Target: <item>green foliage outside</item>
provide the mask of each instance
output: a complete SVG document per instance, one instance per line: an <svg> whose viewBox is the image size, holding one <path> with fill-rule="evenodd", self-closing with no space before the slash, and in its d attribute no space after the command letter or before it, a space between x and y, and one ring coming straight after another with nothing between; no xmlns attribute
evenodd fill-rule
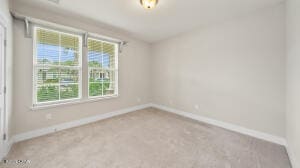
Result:
<svg viewBox="0 0 300 168"><path fill-rule="evenodd" d="M60 94L59 91L59 87L57 86L50 86L52 85L47 86L43 86L38 88L37 96L38 100L38 102L52 101L59 100L59 93L60 95L60 99L62 100L66 99L77 98L78 96L78 86L77 84L75 85L74 84L70 85L60 86Z"/></svg>
<svg viewBox="0 0 300 168"><path fill-rule="evenodd" d="M59 87L57 86L50 86L52 85L47 86L43 86L38 88L37 94L38 102L42 102L59 100L59 94L60 94L60 98L61 100L68 99L77 98L79 93L79 89L77 84L69 84L71 85L66 85L60 86L60 93L59 92ZM103 90L103 94L110 94L111 90L108 90L110 86L110 83L106 82L104 83L90 83L89 86L89 96L101 96ZM103 85L103 89L102 87Z"/></svg>
<svg viewBox="0 0 300 168"><path fill-rule="evenodd" d="M102 66L99 62L95 61L89 61L88 65L89 63L89 67L97 67L101 68Z"/></svg>
<svg viewBox="0 0 300 168"><path fill-rule="evenodd" d="M38 84L42 84L37 88L37 102L44 102L69 99L78 98L79 92L78 84L68 84L71 83L78 83L78 70L63 69L59 70L59 68L51 68L49 69L41 69L38 73ZM114 92L113 90L109 90L110 86L110 79L102 79L98 77L93 77L95 73L99 73L98 69L96 71L90 71L89 86L89 96L93 97L94 96L99 96L113 94ZM101 67L101 64L95 61L89 61L89 67ZM74 62L72 61L66 61L61 64L73 66ZM45 59L43 62L47 62ZM60 83L60 87L58 86Z"/></svg>
<svg viewBox="0 0 300 168"><path fill-rule="evenodd" d="M102 91L103 91L103 95L107 94L107 91L110 86L110 83L104 82L106 83L90 83L89 86L89 96L100 96L102 95Z"/></svg>
<svg viewBox="0 0 300 168"><path fill-rule="evenodd" d="M37 93L37 98L38 100L36 101L40 102L51 101L58 100L59 98L59 91L57 86L41 86L43 87L39 87Z"/></svg>
<svg viewBox="0 0 300 168"><path fill-rule="evenodd" d="M61 99L67 99L74 98L78 98L78 85L76 84L77 85L73 85L61 86L61 91L60 93Z"/></svg>
<svg viewBox="0 0 300 168"><path fill-rule="evenodd" d="M79 92L78 84L72 84L78 82L78 70L72 70L66 69L60 70L57 68L51 68L49 69L41 69L38 74L38 79L37 98L37 102L45 102L50 101L70 99L74 98L78 98ZM112 90L110 90L110 79L103 79L98 77L92 77L95 72L91 71L89 82L89 96L93 97L94 96L99 96L112 94L115 92Z"/></svg>

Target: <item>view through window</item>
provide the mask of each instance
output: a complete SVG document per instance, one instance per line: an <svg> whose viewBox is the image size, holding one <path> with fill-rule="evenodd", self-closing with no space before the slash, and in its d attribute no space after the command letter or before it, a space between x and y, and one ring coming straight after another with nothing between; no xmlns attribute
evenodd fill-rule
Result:
<svg viewBox="0 0 300 168"><path fill-rule="evenodd" d="M36 103L44 102L64 100L69 99L80 98L80 94L79 90L81 69L81 41L80 36L78 36L40 28L36 28L36 42L35 47L36 49L35 54L36 56L34 62L35 75Z"/></svg>
<svg viewBox="0 0 300 168"><path fill-rule="evenodd" d="M92 97L102 96L113 95L116 93L115 85L116 65L115 59L116 45L111 43L105 42L98 40L90 38L88 40L88 57L89 79L89 96Z"/></svg>
<svg viewBox="0 0 300 168"><path fill-rule="evenodd" d="M93 38L88 38L87 43L87 52L83 54L82 45L83 37L79 35L66 33L38 27L35 27L34 56L34 104L49 103L77 99L82 99L82 95L93 98L117 95L117 62L118 44ZM85 77L87 80L88 90L82 90L82 84ZM87 65L82 64L82 57L86 57L88 61ZM87 69L88 74L82 74L83 68Z"/></svg>

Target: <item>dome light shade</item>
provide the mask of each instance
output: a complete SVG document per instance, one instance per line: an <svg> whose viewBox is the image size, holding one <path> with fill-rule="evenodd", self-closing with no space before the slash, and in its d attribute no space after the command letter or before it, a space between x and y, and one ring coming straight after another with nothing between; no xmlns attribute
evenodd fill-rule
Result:
<svg viewBox="0 0 300 168"><path fill-rule="evenodd" d="M158 0L140 0L141 5L146 9L150 9L154 8L157 4L158 2Z"/></svg>

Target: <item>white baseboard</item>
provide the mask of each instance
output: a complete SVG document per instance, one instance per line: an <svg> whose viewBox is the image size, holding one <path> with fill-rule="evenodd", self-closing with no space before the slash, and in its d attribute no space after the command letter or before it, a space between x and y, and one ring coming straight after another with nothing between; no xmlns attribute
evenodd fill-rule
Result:
<svg viewBox="0 0 300 168"><path fill-rule="evenodd" d="M296 159L294 153L291 149L291 147L287 144L286 148L287 152L288 155L292 166L292 168L299 168L296 166L300 165L296 162Z"/></svg>
<svg viewBox="0 0 300 168"><path fill-rule="evenodd" d="M172 108L165 106L156 104L152 104L151 106L165 111L170 112L186 117L199 121L203 122L220 127L236 132L254 137L260 139L264 140L281 145L286 146L286 142L285 138L280 137L257 131L246 128L236 125L213 119L188 112L183 111Z"/></svg>
<svg viewBox="0 0 300 168"><path fill-rule="evenodd" d="M62 130L83 125L112 117L142 109L150 107L158 108L167 112L171 112L179 115L203 122L220 127L233 131L271 142L282 145L286 146L286 141L284 138L253 130L232 124L205 117L187 112L179 110L165 106L156 104L150 104L146 104L123 109L115 111L86 118L57 125L49 127L31 131L15 135L12 139L10 144L8 145L7 152L9 151L10 147L13 143L33 138L52 133Z"/></svg>
<svg viewBox="0 0 300 168"><path fill-rule="evenodd" d="M35 130L19 134L18 134L13 137L13 141L14 143L17 142L33 138L37 137L58 131L70 128L79 126L90 123L109 118L123 114L131 112L149 107L151 107L151 104L143 104L145 105L141 105L123 109L107 113L101 114L94 116L78 120L65 123L53 126Z"/></svg>
<svg viewBox="0 0 300 168"><path fill-rule="evenodd" d="M18 134L13 137L13 142L17 142L52 133L57 131L66 129L94 122L100 120L123 114L142 109L149 107L153 107L169 112L175 113L179 115L197 120L203 122L220 127L233 131L247 135L251 136L268 141L278 144L286 146L286 141L284 138L257 131L246 128L232 124L202 116L179 110L165 106L156 104L143 104L145 105L136 106L107 113L94 116L82 119L61 124L49 127Z"/></svg>

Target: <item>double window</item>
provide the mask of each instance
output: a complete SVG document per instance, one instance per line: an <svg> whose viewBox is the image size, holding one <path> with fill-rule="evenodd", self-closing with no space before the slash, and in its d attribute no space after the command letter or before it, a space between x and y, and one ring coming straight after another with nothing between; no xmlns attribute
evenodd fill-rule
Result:
<svg viewBox="0 0 300 168"><path fill-rule="evenodd" d="M117 85L117 68L118 44L90 37L86 39L82 37L82 35L66 33L39 27L34 27L34 39L33 78L33 93L34 97L33 101L34 105L48 104L93 98L99 98L117 96L118 92ZM87 45L86 50L84 50L82 44L84 39L85 39Z"/></svg>

